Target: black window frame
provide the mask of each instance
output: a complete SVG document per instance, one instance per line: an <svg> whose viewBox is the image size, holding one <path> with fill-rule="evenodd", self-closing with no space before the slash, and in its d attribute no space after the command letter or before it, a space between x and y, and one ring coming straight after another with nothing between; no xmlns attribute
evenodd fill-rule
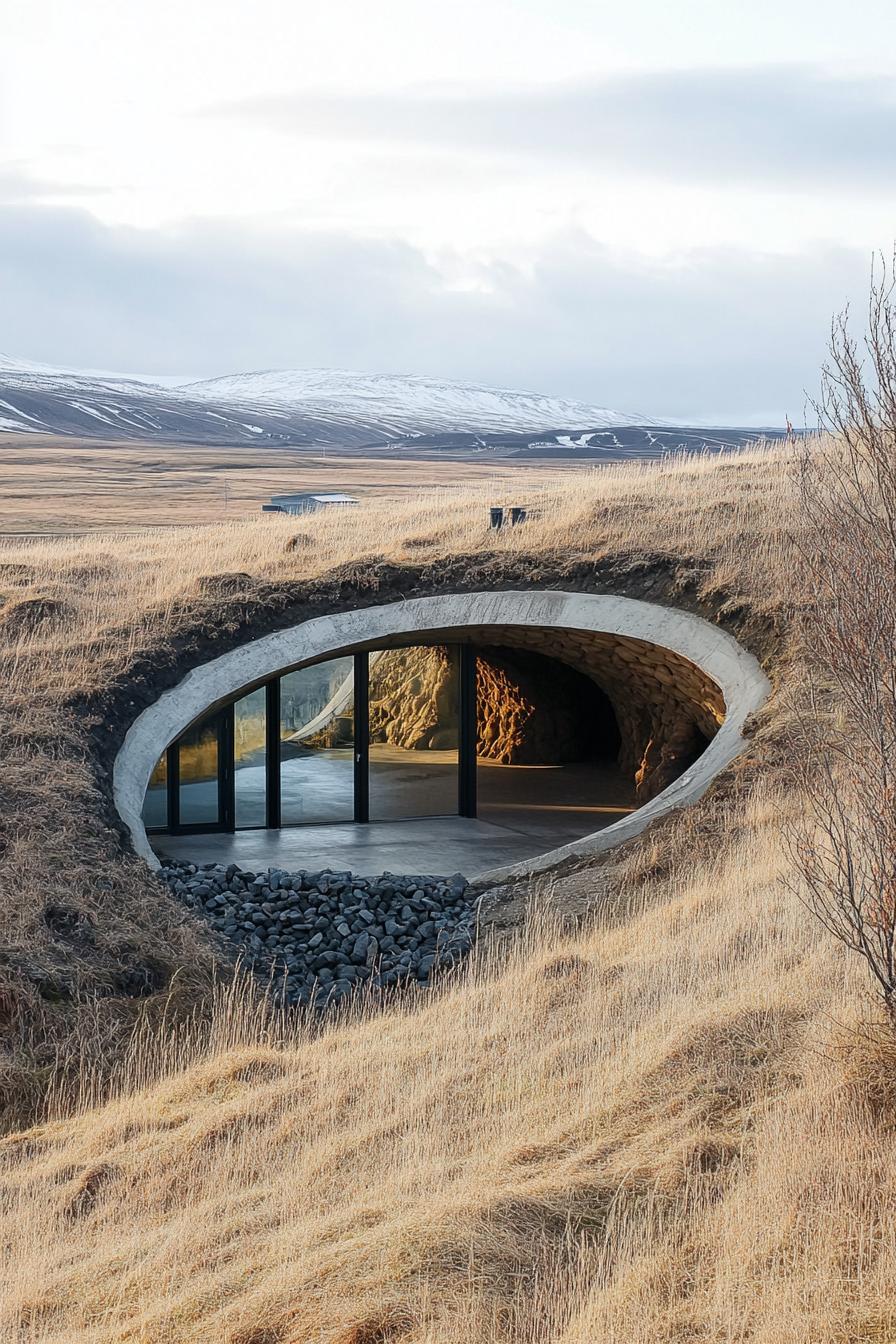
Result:
<svg viewBox="0 0 896 1344"><path fill-rule="evenodd" d="M169 747L168 776L169 833L175 835L206 833L225 833L233 830L234 795L233 766L233 707L232 703L197 721L203 722L212 717L217 718L217 821L213 823L203 822L182 823L180 819L180 741L176 742Z"/></svg>
<svg viewBox="0 0 896 1344"><path fill-rule="evenodd" d="M234 743L235 703L249 692L244 690L225 705L190 726L217 718L217 822L180 823L180 740L167 747L167 826L147 828L149 834L235 833L235 774ZM441 814L475 818L477 814L477 760L478 714L477 657L474 645L468 641L449 641L449 646L457 650L459 664L457 813ZM370 693L370 654L381 650L373 649L354 653L353 764L353 822L367 825L370 821L370 746L369 723ZM265 737L266 825L239 827L239 831L283 829L282 814L280 743L281 679L288 672L280 673L262 683L265 690L266 730ZM308 825L339 825L345 822L299 823L289 823L289 829ZM422 646L417 643L382 646L386 648Z"/></svg>
<svg viewBox="0 0 896 1344"><path fill-rule="evenodd" d="M354 719L353 723L354 745L354 822L368 825L370 818L369 812L370 802L369 753L370 740L369 729L369 651L354 654Z"/></svg>

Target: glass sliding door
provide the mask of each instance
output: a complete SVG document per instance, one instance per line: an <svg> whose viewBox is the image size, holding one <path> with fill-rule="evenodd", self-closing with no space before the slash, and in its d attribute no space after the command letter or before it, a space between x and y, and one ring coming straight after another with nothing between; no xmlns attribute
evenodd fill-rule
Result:
<svg viewBox="0 0 896 1344"><path fill-rule="evenodd" d="M145 827L149 830L166 830L168 826L168 752L161 756L152 773L144 800L142 818Z"/></svg>
<svg viewBox="0 0 896 1344"><path fill-rule="evenodd" d="M180 737L177 747L178 769L178 828L217 829L223 825L222 804L222 792L220 784L221 766L223 761L224 721L222 714L217 713L195 725Z"/></svg>
<svg viewBox="0 0 896 1344"><path fill-rule="evenodd" d="M237 829L264 827L267 821L266 752L267 725L265 688L261 687L236 701L233 707L234 797L234 824Z"/></svg>
<svg viewBox="0 0 896 1344"><path fill-rule="evenodd" d="M187 730L156 764L145 795L143 817L148 830L226 830L456 815L475 816L475 658L470 648L443 644L388 649L331 659L278 677L210 714Z"/></svg>
<svg viewBox="0 0 896 1344"><path fill-rule="evenodd" d="M282 826L349 821L355 817L354 783L354 717L355 703L354 658L350 656L331 660L284 675L280 680L280 805Z"/></svg>
<svg viewBox="0 0 896 1344"><path fill-rule="evenodd" d="M369 819L383 820L457 814L460 731L460 683L459 650L456 646L438 645L395 649L369 654Z"/></svg>

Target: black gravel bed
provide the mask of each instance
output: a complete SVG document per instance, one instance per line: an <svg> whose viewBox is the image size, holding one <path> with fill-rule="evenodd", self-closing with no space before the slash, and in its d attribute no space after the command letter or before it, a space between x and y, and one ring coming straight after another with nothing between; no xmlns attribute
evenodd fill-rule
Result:
<svg viewBox="0 0 896 1344"><path fill-rule="evenodd" d="M458 963L471 950L476 934L477 897L461 873L448 876L384 874L366 879L345 871L247 871L235 865L195 864L163 859L160 876L187 907L204 917L216 931L232 942L242 960L272 984L288 1003L326 1008L367 983L385 989L410 984L428 985L438 971Z"/></svg>

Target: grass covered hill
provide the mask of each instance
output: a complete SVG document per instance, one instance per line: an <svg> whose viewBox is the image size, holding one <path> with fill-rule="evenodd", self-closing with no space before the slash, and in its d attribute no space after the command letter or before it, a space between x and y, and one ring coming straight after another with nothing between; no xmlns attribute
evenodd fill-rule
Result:
<svg viewBox="0 0 896 1344"><path fill-rule="evenodd" d="M3 735L0 993L7 1137L0 1141L1 1337L41 1344L219 1341L228 1344L515 1344L674 1340L776 1344L888 1340L896 1330L896 1101L891 1040L869 1000L865 970L806 909L782 830L806 810L793 766L803 752L799 624L811 598L801 579L797 472L786 448L541 480L527 526L497 537L486 530L488 487L366 505L350 518L274 519L115 538L5 544L0 550L0 711ZM433 990L351 1009L323 1025L271 1012L248 982L230 979L213 937L128 853L109 801L109 766L129 720L209 653L320 611L461 586L564 586L645 597L697 611L726 625L761 658L775 686L746 753L702 800L602 862L517 891L518 927L483 939L462 971Z"/></svg>

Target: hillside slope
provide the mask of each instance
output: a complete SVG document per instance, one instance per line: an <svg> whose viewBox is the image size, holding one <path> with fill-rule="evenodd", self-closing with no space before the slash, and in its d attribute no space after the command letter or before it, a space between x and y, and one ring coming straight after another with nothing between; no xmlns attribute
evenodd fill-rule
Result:
<svg viewBox="0 0 896 1344"><path fill-rule="evenodd" d="M571 400L476 384L407 375L370 374L334 369L274 370L228 376L184 385L181 390L186 397L269 406L302 407L313 419L342 424L366 424L385 437L441 431L540 431L567 427L598 428L644 422L648 417L634 413L627 415Z"/></svg>
<svg viewBox="0 0 896 1344"><path fill-rule="evenodd" d="M484 961L467 981L437 999L275 1047L232 1006L220 1008L218 1038L237 1042L206 1054L184 1044L180 1058L195 1064L100 1110L8 1140L2 1148L3 1239L10 1249L1 1328L37 1343L118 1344L138 1339L229 1344L463 1344L725 1341L777 1344L886 1339L896 1323L894 1209L896 1158L886 1100L863 1081L855 1046L843 1056L832 1024L852 1021L856 993L845 958L780 884L784 863L776 838L784 798L761 791L726 817L738 831L709 826L698 850L686 821L655 850L669 876L651 879L642 859L614 873L587 929L567 936L536 915L530 932L500 966ZM549 911L568 904L569 879L542 894Z"/></svg>
<svg viewBox="0 0 896 1344"><path fill-rule="evenodd" d="M325 426L319 439L316 425L310 418L256 408L250 413L247 407L191 398L176 387L114 374L59 369L0 356L0 433L51 434L112 440L234 444L267 442L300 444L331 441ZM361 442L366 434L346 430L348 447Z"/></svg>
<svg viewBox="0 0 896 1344"><path fill-rule="evenodd" d="M97 372L59 369L0 356L0 447L3 434L59 435L110 440L263 447L418 448L423 451L498 452L508 457L526 453L533 444L550 453L608 461L620 457L653 457L680 450L715 452L754 441L757 429L712 429L656 424L641 414L624 414L562 398L412 375L383 375L335 370L294 370L248 373L183 384Z"/></svg>
<svg viewBox="0 0 896 1344"><path fill-rule="evenodd" d="M294 519L0 547L0 714L4 796L0 853L0 1076L9 1132L0 1143L0 1336L36 1344L469 1344L656 1344L817 1344L821 1340L883 1344L896 1331L896 1062L863 994L863 972L808 914L789 885L780 828L802 801L780 770L796 744L786 690L796 679L793 463L783 452L610 469L545 485L530 524L494 537L485 520L488 489L371 502L355 519L303 519L299 547ZM251 992L221 981L222 953L204 926L123 848L108 798L109 760L138 709L210 653L314 612L468 585L523 583L617 591L698 611L730 627L765 663L776 689L744 755L701 801L602 864L490 902L489 928L466 978L354 1019L310 1025L269 1016ZM509 947L499 941L522 911L530 919Z"/></svg>

